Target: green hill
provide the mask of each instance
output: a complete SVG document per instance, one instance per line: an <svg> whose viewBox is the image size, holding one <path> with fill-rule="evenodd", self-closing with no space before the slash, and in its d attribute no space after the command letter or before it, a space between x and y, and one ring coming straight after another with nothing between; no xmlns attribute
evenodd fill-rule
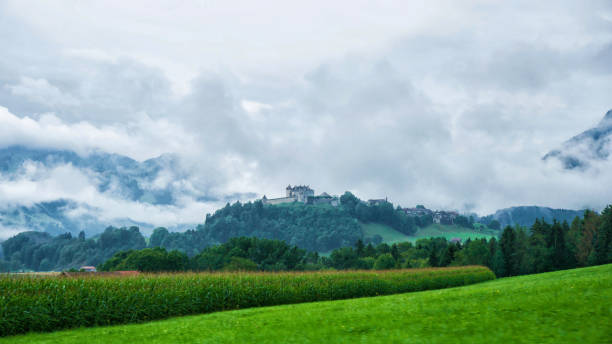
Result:
<svg viewBox="0 0 612 344"><path fill-rule="evenodd" d="M386 225L378 223L361 223L361 226L364 238L371 238L378 235L382 238L382 242L390 244L401 242L412 241L412 237L402 233Z"/></svg>
<svg viewBox="0 0 612 344"><path fill-rule="evenodd" d="M426 227L418 229L416 233L411 238L411 242L421 238L438 237L443 237L449 240L453 238L458 238L464 241L469 238L474 239L496 237L500 231L497 231L486 228L478 229L472 229L454 225L432 224Z"/></svg>
<svg viewBox="0 0 612 344"><path fill-rule="evenodd" d="M432 224L424 228L419 228L414 235L406 235L386 225L377 223L361 223L361 226L364 238L371 238L378 234L382 238L382 242L389 244L409 241L414 242L419 239L434 237L443 237L449 240L455 238L460 238L463 242L469 238L474 239L484 238L488 239L497 236L499 231L492 230L482 226L478 226L479 229L472 229L454 225Z"/></svg>
<svg viewBox="0 0 612 344"><path fill-rule="evenodd" d="M185 317L143 324L71 330L45 334L34 334L0 339L0 343L236 343L445 343L463 342L468 343L609 343L612 290L612 264L601 266L501 279L470 286L388 296L248 309Z"/></svg>

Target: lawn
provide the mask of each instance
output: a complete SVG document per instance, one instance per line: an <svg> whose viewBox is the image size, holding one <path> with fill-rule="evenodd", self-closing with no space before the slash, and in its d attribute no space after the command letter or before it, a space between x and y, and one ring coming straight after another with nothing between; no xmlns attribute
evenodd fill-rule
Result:
<svg viewBox="0 0 612 344"><path fill-rule="evenodd" d="M612 336L612 265L601 266L495 280L471 286L396 295L337 301L257 308L177 318L141 324L62 331L46 334L34 334L0 339L0 343L256 343L530 343L609 343Z"/></svg>

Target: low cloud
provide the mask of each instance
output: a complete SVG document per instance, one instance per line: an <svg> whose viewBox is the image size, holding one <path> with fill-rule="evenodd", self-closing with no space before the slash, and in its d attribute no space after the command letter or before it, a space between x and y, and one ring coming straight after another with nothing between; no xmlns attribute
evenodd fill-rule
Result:
<svg viewBox="0 0 612 344"><path fill-rule="evenodd" d="M66 197L96 208L101 218L125 217L165 225L203 220L204 214L249 192L270 197L281 196L286 184L309 184L317 190L337 194L350 190L363 198L389 197L394 203L489 213L504 207L530 204L567 208L591 207L599 210L612 201L605 186L612 185L610 160L595 161L588 171L567 171L554 161L541 162L542 156L576 134L594 126L611 107L612 75L608 62L612 44L611 4L599 1L579 6L567 1L550 12L551 3L504 4L475 2L452 10L438 10L439 5L409 13L424 13L437 21L421 20L413 27L392 30L396 34L376 38L376 48L338 51L326 57L305 55L297 68L290 63L297 50L279 44L268 64L257 64L257 72L231 64L189 64L205 51L208 59L219 46L203 44L182 60L173 61L154 39L145 52L131 51L123 55L100 44L62 46L36 31L36 26L7 12L0 15L0 27L9 27L14 33L4 41L6 56L0 63L0 128L0 148L12 145L73 150L84 156L96 150L129 156L140 161L171 152L181 158L181 172L162 172L147 188L163 188L174 183L186 196L170 207L125 200L116 194L99 192L91 176L69 165L51 169L27 165L18 177L3 176L0 202L30 203ZM177 93L175 64L184 64L196 77ZM203 189L219 201L200 201L195 195ZM124 42L140 42L147 37L126 35ZM291 37L291 47L300 47L300 42ZM267 55L259 50L259 62Z"/></svg>

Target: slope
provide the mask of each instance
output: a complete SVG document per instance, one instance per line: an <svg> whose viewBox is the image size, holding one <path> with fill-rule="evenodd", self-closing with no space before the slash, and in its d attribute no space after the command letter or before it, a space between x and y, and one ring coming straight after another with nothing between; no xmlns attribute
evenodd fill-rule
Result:
<svg viewBox="0 0 612 344"><path fill-rule="evenodd" d="M564 169L572 170L573 169L584 170L590 167L594 163L608 159L610 155L612 147L612 110L609 110L601 121L594 127L575 136L563 143L561 148L553 150L546 154L541 160L555 159L559 161Z"/></svg>
<svg viewBox="0 0 612 344"><path fill-rule="evenodd" d="M557 343L561 342L606 343L612 334L609 325L612 308L609 301L612 297L612 265L593 267L502 279L471 286L389 296L250 309L186 317L135 325L81 329L44 334L36 334L0 339L0 343L204 343L387 343L393 342L420 343L447 343L452 342L481 343Z"/></svg>
<svg viewBox="0 0 612 344"><path fill-rule="evenodd" d="M378 234L382 238L382 242L386 243L390 245L396 243L409 241L414 243L419 239L435 237L443 237L449 240L455 238L459 238L463 242L469 238L473 239L488 238L496 236L501 232L484 227L481 229L472 229L454 225L432 224L424 228L420 228L412 235L406 235L386 225L377 223L361 223L364 238L371 238Z"/></svg>

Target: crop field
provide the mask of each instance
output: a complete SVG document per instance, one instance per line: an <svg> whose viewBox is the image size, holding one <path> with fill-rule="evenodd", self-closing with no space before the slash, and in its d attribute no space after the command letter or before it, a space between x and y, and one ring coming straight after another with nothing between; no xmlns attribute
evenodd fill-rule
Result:
<svg viewBox="0 0 612 344"><path fill-rule="evenodd" d="M612 265L593 267L501 279L457 288L358 299L257 308L177 318L140 324L70 330L44 334L31 334L0 339L0 343L31 344L42 343L89 344L104 343L156 344L162 343L431 343L609 343L612 336L610 321L612 314Z"/></svg>
<svg viewBox="0 0 612 344"><path fill-rule="evenodd" d="M254 307L382 295L460 286L495 279L494 275L488 268L474 266L469 267L376 271L264 273L198 273L143 275L130 277L81 277L77 278L55 277L0 277L0 334L4 336L35 331L42 332L74 327L81 327L140 322L177 316Z"/></svg>

